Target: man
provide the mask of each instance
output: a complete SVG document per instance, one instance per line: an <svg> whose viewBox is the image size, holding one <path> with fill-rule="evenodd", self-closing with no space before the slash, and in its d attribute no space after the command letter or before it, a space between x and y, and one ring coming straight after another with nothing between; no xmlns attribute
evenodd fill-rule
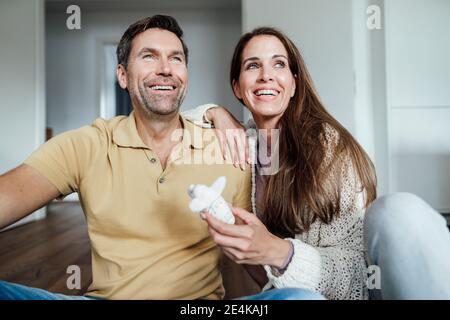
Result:
<svg viewBox="0 0 450 320"><path fill-rule="evenodd" d="M166 16L155 16L143 19L130 26L121 39L117 51L118 60L117 75L120 86L129 92L134 110L129 117L120 116L107 121L98 118L92 125L61 134L44 144L18 167L0 177L0 228L12 224L55 198L78 192L87 221L92 250L92 263L93 281L86 296L110 299L221 299L224 294L220 272L218 266L220 253L210 236L205 222L189 209L188 185L195 183L211 184L218 176L227 176L227 184L223 194L225 200L238 206L250 208L250 170L242 171L229 164L198 165L194 159L203 159L205 147L216 141L204 139L210 129L201 129L184 120L178 111L185 96L188 82L187 68L188 52L182 38L182 31L174 19ZM40 290L2 282L0 286L0 298L51 299L77 298L53 294Z"/></svg>

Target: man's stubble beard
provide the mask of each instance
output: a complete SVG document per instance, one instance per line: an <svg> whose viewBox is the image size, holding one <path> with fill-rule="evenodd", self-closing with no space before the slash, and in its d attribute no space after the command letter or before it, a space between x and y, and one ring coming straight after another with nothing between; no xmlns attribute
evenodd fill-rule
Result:
<svg viewBox="0 0 450 320"><path fill-rule="evenodd" d="M158 95L150 95L147 90L148 90L148 86L144 85L138 87L139 95L138 99L143 110L147 115L151 116L164 116L172 114L178 113L180 107L185 97L186 87L182 87L178 82L177 87L178 91L178 95L174 97L170 96Z"/></svg>

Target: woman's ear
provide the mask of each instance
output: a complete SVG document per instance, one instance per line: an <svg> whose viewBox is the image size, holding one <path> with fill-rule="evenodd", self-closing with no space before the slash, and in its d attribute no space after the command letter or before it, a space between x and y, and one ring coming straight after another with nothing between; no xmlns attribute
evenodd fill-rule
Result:
<svg viewBox="0 0 450 320"><path fill-rule="evenodd" d="M296 84L297 76L295 73L294 78L294 80L292 84L292 91L291 98L295 95L296 89Z"/></svg>
<svg viewBox="0 0 450 320"><path fill-rule="evenodd" d="M242 100L242 94L241 94L238 82L235 79L234 81L233 79L232 84L233 91L236 97L240 100Z"/></svg>
<svg viewBox="0 0 450 320"><path fill-rule="evenodd" d="M122 89L127 89L127 72L125 68L122 64L118 64L116 69L116 73L117 79L119 84Z"/></svg>

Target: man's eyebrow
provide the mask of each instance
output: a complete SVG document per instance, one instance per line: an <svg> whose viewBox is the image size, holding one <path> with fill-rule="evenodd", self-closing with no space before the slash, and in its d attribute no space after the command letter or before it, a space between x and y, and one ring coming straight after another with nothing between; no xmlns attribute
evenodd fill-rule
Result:
<svg viewBox="0 0 450 320"><path fill-rule="evenodd" d="M175 51L170 52L169 57L173 57L175 56L182 57L183 62L185 59L186 61L186 59L184 51L178 50L173 50Z"/></svg>
<svg viewBox="0 0 450 320"><path fill-rule="evenodd" d="M157 50L152 48L146 47L142 48L138 53L138 55L143 55L141 54L149 52L153 53L157 53L159 51Z"/></svg>
<svg viewBox="0 0 450 320"><path fill-rule="evenodd" d="M141 55L148 52L153 53L159 53L159 50L153 48L145 47L139 51L138 55ZM169 53L169 56L182 55L184 58L184 52L180 50L174 50Z"/></svg>

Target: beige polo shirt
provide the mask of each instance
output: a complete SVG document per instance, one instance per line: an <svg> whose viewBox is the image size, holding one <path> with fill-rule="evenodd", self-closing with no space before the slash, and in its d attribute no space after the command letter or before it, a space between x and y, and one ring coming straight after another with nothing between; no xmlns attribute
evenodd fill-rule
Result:
<svg viewBox="0 0 450 320"><path fill-rule="evenodd" d="M25 162L36 169L56 186L63 196L77 191L87 220L92 250L92 263L93 281L86 294L109 299L196 299L200 298L217 299L223 298L224 292L219 267L220 251L210 237L206 223L188 207L190 200L187 191L189 185L198 183L210 185L220 176L226 176L227 184L223 194L225 201L250 210L251 176L248 167L244 172L220 161L222 157L213 130L200 128L181 118L184 128L182 142L173 150L164 172L157 156L142 141L137 131L134 112L129 117L119 116L109 120L97 119L92 125L60 134L47 142L34 152Z"/></svg>

